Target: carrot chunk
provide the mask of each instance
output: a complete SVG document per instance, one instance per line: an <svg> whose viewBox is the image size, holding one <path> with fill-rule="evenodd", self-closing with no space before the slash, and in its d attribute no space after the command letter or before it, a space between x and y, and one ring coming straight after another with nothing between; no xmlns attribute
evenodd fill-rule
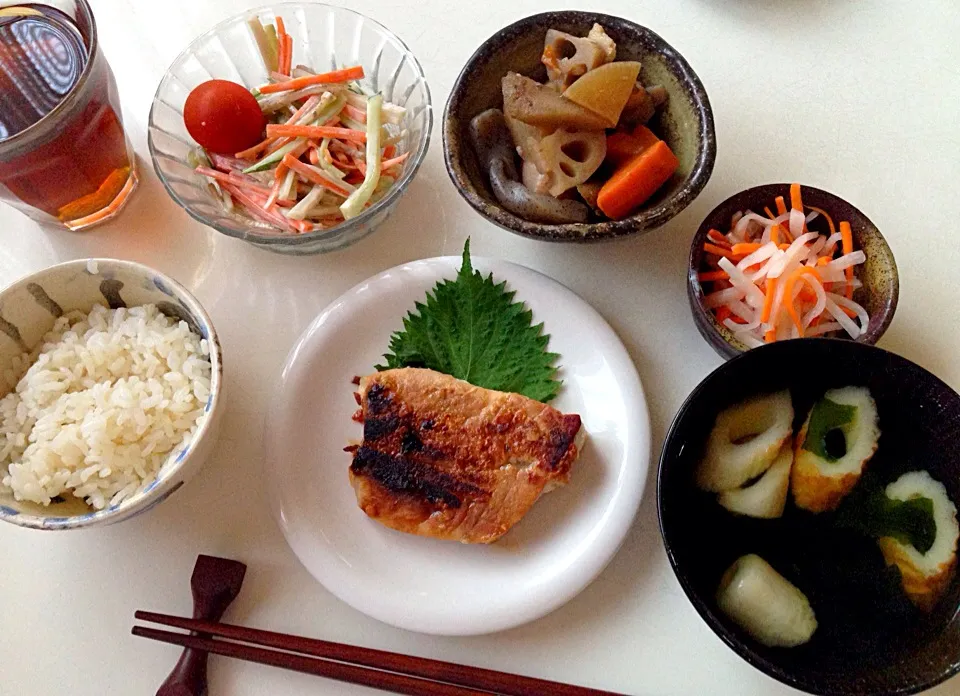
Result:
<svg viewBox="0 0 960 696"><path fill-rule="evenodd" d="M655 134L643 125L639 125L631 132L616 132L607 136L607 145L605 161L615 167L619 167L637 155L656 144L659 140Z"/></svg>
<svg viewBox="0 0 960 696"><path fill-rule="evenodd" d="M603 185L598 195L597 204L601 211L610 218L617 219L627 216L631 211L648 199L670 178L679 166L679 161L664 141L660 141L635 156L615 171L611 178Z"/></svg>

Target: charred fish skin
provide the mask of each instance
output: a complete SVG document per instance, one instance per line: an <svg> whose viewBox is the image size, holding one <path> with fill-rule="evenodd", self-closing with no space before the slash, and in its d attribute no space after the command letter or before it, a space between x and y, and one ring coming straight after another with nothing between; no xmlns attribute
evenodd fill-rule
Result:
<svg viewBox="0 0 960 696"><path fill-rule="evenodd" d="M405 368L375 373L362 379L359 390L364 439L356 448L349 472L361 508L368 516L391 528L410 533L471 543L492 543L520 520L542 493L568 481L571 464L578 455L577 437L581 430L580 416L563 414L550 407L519 395L478 388L444 374L418 368Z"/></svg>

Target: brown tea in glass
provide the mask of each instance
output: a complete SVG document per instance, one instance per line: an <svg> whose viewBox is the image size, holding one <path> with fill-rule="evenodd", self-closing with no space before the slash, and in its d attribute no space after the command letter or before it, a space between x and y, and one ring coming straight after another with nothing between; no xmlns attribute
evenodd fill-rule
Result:
<svg viewBox="0 0 960 696"><path fill-rule="evenodd" d="M58 223L72 229L82 229L110 219L121 210L138 182L134 156L124 133L115 79L98 46L94 17L86 0L68 0L3 6L0 0L0 198L38 221Z"/></svg>

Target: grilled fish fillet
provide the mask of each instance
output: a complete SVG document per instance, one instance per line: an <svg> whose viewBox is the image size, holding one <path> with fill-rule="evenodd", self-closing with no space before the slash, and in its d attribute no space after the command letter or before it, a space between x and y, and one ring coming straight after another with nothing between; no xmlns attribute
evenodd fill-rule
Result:
<svg viewBox="0 0 960 696"><path fill-rule="evenodd" d="M480 388L438 372L411 367L374 373L360 380L359 392L364 441L355 450L349 476L362 510L376 521L403 532L468 543L490 543L500 538L528 512L541 494L568 481L572 464L578 456L581 421L579 415L565 415L549 406L523 396Z"/></svg>

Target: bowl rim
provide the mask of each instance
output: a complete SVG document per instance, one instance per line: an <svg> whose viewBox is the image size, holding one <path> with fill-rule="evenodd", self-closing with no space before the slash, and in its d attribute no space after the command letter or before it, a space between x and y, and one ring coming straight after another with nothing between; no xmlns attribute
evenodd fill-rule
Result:
<svg viewBox="0 0 960 696"><path fill-rule="evenodd" d="M196 37L174 58L165 71L153 96L147 122L147 142L153 168L168 195L195 220L228 236L263 247L278 247L299 246L311 242L336 241L346 229L359 228L383 211L388 210L406 190L424 162L431 141L434 119L431 91L421 64L407 44L380 22L351 8L308 0L294 0L254 7L224 19ZM158 104L160 92L170 79L171 69L192 52L199 43L210 38L227 26L242 18L258 17L265 13L277 14L285 8L295 8L304 6L325 8L354 15L373 25L405 50L406 60L414 66L425 93L425 120L422 136L413 157L401 176L384 197L358 215L331 228L296 234L257 232L251 230L242 232L217 224L195 210L176 193L158 165L160 155L154 142L153 133L155 129L186 144L199 147L196 143L187 143L181 138L157 126L154 120L154 112ZM238 220L247 221L239 215Z"/></svg>
<svg viewBox="0 0 960 696"><path fill-rule="evenodd" d="M0 504L0 520L25 528L49 531L86 528L116 523L130 518L160 503L183 485L185 478L176 476L182 471L189 470L197 455L197 446L215 427L221 401L223 375L222 348L212 320L197 298L179 282L162 272L139 262L105 257L92 257L61 262L27 274L0 289L0 298L44 277L49 273L77 269L89 271L91 265L119 268L160 279L176 298L184 303L206 332L211 364L210 396L204 420L192 438L185 454L177 456L168 470L131 501L123 501L114 507L70 516L43 515L21 512Z"/></svg>
<svg viewBox="0 0 960 696"><path fill-rule="evenodd" d="M706 310L703 305L705 295L698 278L699 268L696 262L702 241L709 230L708 222L734 199L740 196L759 196L761 190L779 188L788 189L792 183L778 182L769 182L751 186L733 193L721 201L704 217L692 238L687 258L687 293L691 314L705 318L705 326L696 321L697 327L706 342L726 361L753 350L746 346L741 347L723 336L713 313ZM898 305L899 295L899 273L893 251L877 225L859 208L838 194L815 186L801 184L801 190L811 191L849 207L866 221L876 233L876 237L887 250L894 273L888 308L881 315L881 319L875 328L869 326L867 333L855 339L838 337L842 340L868 345L875 345L885 333L891 324ZM708 329L713 340L702 333Z"/></svg>
<svg viewBox="0 0 960 696"><path fill-rule="evenodd" d="M700 618L720 640L742 659L758 670L780 682L811 694L836 694L853 696L863 691L818 690L815 684L784 670L755 652L743 641L736 640L722 624L708 602L693 586L686 573L681 570L666 529L663 502L665 495L663 480L665 469L676 463L667 459L668 451L682 419L720 373L741 361L748 359L758 351L784 350L784 345L794 345L792 341L780 341L748 350L717 366L699 382L683 401L666 430L657 466L656 491L657 520L662 544L671 568L689 603L693 606ZM957 394L953 388L927 369L903 356L875 345L844 339L818 336L807 339L805 345L843 343L851 350L873 352L905 363L923 372L932 380L945 389ZM926 680L881 692L886 696L907 696L928 690L960 673L960 660L954 660L950 667L939 674Z"/></svg>
<svg viewBox="0 0 960 696"><path fill-rule="evenodd" d="M445 168L456 189L472 208L489 221L506 230L528 238L554 242L607 241L653 230L663 225L684 210L701 192L712 175L716 159L716 137L713 113L705 87L684 56L653 30L624 17L586 10L555 10L526 16L498 30L481 43L464 65L452 86L443 113L442 139ZM458 152L471 147L469 143L461 141L459 121L455 123L451 111L459 107L470 76L477 68L490 44L503 34L525 30L532 24L542 20L560 20L573 14L589 16L594 22L623 25L657 45L658 52L666 56L679 67L679 80L690 85L694 94L693 105L698 118L699 143L693 168L678 191L652 208L619 220L579 223L551 224L530 222L505 210L500 204L481 197L463 170L462 154L456 161L451 153L451 142L456 143ZM596 230L601 226L604 231L598 234Z"/></svg>

